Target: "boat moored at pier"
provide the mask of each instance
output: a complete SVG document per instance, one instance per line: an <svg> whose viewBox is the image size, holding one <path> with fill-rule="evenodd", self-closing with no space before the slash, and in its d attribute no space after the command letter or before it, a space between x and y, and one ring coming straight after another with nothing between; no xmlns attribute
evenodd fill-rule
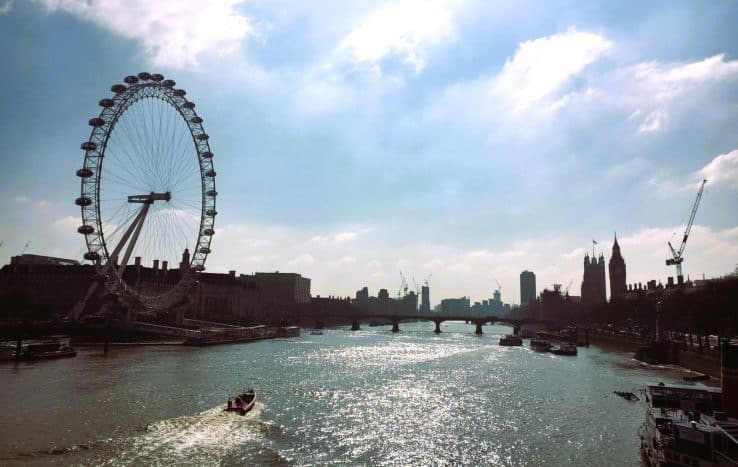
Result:
<svg viewBox="0 0 738 467"><path fill-rule="evenodd" d="M520 336L514 335L505 335L504 337L500 338L499 343L499 345L506 346L522 346L522 339Z"/></svg>
<svg viewBox="0 0 738 467"><path fill-rule="evenodd" d="M548 340L537 338L533 338L535 339L531 339L530 344L531 349L538 352L548 352L551 348L551 344Z"/></svg>
<svg viewBox="0 0 738 467"><path fill-rule="evenodd" d="M574 356L578 354L576 344L567 342L563 342L555 345L551 348L550 352L557 355Z"/></svg>

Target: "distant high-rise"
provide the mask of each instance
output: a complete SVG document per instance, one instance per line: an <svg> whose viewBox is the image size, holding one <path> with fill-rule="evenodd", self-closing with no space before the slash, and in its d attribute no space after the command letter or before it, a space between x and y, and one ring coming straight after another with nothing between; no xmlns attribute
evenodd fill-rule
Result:
<svg viewBox="0 0 738 467"><path fill-rule="evenodd" d="M598 305L606 302L606 291L605 262L604 257L601 253L599 258L592 257L590 262L589 254L586 254L584 260L584 272L581 290L582 303L586 306Z"/></svg>
<svg viewBox="0 0 738 467"><path fill-rule="evenodd" d="M536 297L536 280L535 275L533 272L525 270L520 275L520 289L521 305L526 305L535 301Z"/></svg>
<svg viewBox="0 0 738 467"><path fill-rule="evenodd" d="M429 291L429 286L425 285L421 287L421 301L420 312L425 313L430 312Z"/></svg>
<svg viewBox="0 0 738 467"><path fill-rule="evenodd" d="M623 296L626 292L627 288L626 283L626 267L625 262L621 254L620 248L615 234L614 243L612 249L612 255L609 262L610 294L611 300Z"/></svg>

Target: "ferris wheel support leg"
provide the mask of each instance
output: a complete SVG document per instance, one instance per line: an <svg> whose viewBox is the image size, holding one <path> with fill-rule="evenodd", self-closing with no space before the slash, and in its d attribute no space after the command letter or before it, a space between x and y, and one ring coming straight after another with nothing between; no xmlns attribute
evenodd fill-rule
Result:
<svg viewBox="0 0 738 467"><path fill-rule="evenodd" d="M68 314L74 321L78 321L81 315L85 308L88 301L98 288L99 282L95 281L90 286L87 292L84 297L77 302L70 313Z"/></svg>
<svg viewBox="0 0 738 467"><path fill-rule="evenodd" d="M118 268L117 273L118 277L121 277L126 267L128 260L129 260L142 228L147 214L151 205L150 203L145 203L143 206L141 211L134 222L129 229L129 230L135 226L135 232L133 233L133 237L129 243L123 258Z"/></svg>

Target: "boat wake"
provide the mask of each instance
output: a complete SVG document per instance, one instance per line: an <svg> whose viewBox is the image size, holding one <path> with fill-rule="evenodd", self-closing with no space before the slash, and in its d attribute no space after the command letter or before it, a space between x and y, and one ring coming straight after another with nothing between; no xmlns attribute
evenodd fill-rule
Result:
<svg viewBox="0 0 738 467"><path fill-rule="evenodd" d="M224 405L220 405L193 416L185 416L160 421L147 426L145 433L129 438L111 440L106 453L100 453L105 459L95 459L95 465L155 465L159 464L214 465L221 464L224 459L239 457L244 450L248 450L249 445L263 446L265 437L273 431L268 425L259 419L264 406L257 402L252 410L244 416L224 411Z"/></svg>

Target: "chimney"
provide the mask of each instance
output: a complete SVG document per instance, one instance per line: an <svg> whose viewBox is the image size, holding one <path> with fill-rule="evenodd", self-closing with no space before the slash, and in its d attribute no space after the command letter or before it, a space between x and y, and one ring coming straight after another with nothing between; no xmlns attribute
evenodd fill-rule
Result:
<svg viewBox="0 0 738 467"><path fill-rule="evenodd" d="M136 268L141 266L141 258L140 256L136 256L134 259Z"/></svg>
<svg viewBox="0 0 738 467"><path fill-rule="evenodd" d="M159 267L159 260L157 259L155 260L153 260L153 269L154 271L158 271Z"/></svg>
<svg viewBox="0 0 738 467"><path fill-rule="evenodd" d="M738 418L738 345L733 345L727 340L723 340L721 347L721 358L722 404L722 411L726 412L730 417Z"/></svg>
<svg viewBox="0 0 738 467"><path fill-rule="evenodd" d="M667 279L667 288L670 288L674 286L674 280L673 276L669 276Z"/></svg>
<svg viewBox="0 0 738 467"><path fill-rule="evenodd" d="M166 277L168 269L168 261L162 261L162 270L163 272L165 277Z"/></svg>
<svg viewBox="0 0 738 467"><path fill-rule="evenodd" d="M683 275L678 275L677 278L677 282L679 286L682 286L684 284L684 280Z"/></svg>
<svg viewBox="0 0 738 467"><path fill-rule="evenodd" d="M233 278L235 278L235 274L236 272L235 270L231 270L230 272L229 270L229 276Z"/></svg>

